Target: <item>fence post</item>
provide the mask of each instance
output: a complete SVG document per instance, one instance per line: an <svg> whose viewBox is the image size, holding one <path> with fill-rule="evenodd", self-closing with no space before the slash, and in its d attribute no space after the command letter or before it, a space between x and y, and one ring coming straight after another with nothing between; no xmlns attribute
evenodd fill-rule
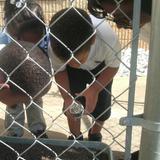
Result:
<svg viewBox="0 0 160 160"><path fill-rule="evenodd" d="M160 122L160 20L159 16L160 14L160 0L153 0L152 9L151 35L150 48L149 66L148 70L147 83L144 113L144 119L148 121L152 124L156 124L158 129L159 128ZM140 152L140 160L160 160L160 132L155 130L148 130L144 128L142 130L142 134Z"/></svg>
<svg viewBox="0 0 160 160"><path fill-rule="evenodd" d="M128 103L128 110L127 117L132 117L133 115L134 102L135 98L135 93L136 81L137 77L136 75L137 63L138 47L139 29L140 16L141 0L134 0L133 17L133 23L132 27L133 27L132 39L132 44L131 49L132 47L131 54L131 64L130 69L131 67L130 73L129 86L130 86L129 90ZM132 134L132 126L127 126L126 130L126 134L125 151L125 158L123 159L127 160L130 159L131 146Z"/></svg>

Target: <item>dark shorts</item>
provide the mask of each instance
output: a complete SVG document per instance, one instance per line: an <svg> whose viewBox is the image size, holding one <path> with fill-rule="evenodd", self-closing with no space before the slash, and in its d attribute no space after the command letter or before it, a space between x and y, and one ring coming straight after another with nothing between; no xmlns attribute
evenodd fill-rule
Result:
<svg viewBox="0 0 160 160"><path fill-rule="evenodd" d="M104 62L94 69L90 71L88 71L86 70L73 68L69 66L67 66L67 70L69 78L70 87L71 93L73 97L76 97L75 93L80 93L86 88L86 84L90 84L94 79L95 76L92 75L96 75L97 77L97 73L102 70L105 65ZM112 80L99 94L98 99L95 110L90 114L95 118L100 121L104 121L110 117L111 111L111 107L110 109L111 103L111 94ZM77 100L80 101L85 107L85 101L84 97L78 97Z"/></svg>

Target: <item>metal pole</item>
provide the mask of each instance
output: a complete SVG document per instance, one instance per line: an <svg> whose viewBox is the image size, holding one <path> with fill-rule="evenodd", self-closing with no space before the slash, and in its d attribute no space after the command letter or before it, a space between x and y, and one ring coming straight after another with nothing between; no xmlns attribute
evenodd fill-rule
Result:
<svg viewBox="0 0 160 160"><path fill-rule="evenodd" d="M130 86L129 90L128 105L128 110L127 117L131 117L133 116L133 112L135 96L135 90L137 75L136 77L137 64L137 60L138 46L139 30L140 16L141 0L134 0L133 15L133 26L132 43L131 60L131 65L129 86ZM132 131L132 126L127 126L126 131L126 136L125 153L125 160L129 160L130 158L131 147Z"/></svg>
<svg viewBox="0 0 160 160"><path fill-rule="evenodd" d="M147 84L145 102L144 115L144 119L151 122L153 124L158 124L159 126L160 120L160 17L159 19L160 13L160 0L153 0L152 9L151 33L150 50L149 64L147 80ZM159 132L155 130L148 130L144 128L142 130L142 134L140 151L140 155L139 159L142 160L160 160L160 132Z"/></svg>

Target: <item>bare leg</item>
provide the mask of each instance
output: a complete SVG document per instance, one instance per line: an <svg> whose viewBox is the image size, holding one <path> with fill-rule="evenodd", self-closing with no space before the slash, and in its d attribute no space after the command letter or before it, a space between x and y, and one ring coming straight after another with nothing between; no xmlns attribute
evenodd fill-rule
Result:
<svg viewBox="0 0 160 160"><path fill-rule="evenodd" d="M77 137L81 134L80 129L80 119L77 119L71 116L67 116L68 123L70 131L73 135Z"/></svg>
<svg viewBox="0 0 160 160"><path fill-rule="evenodd" d="M104 123L103 121L99 121L97 120L93 126L90 131L91 134L100 133Z"/></svg>
<svg viewBox="0 0 160 160"><path fill-rule="evenodd" d="M92 128L90 130L88 134L88 140L91 141L102 141L102 136L101 132L104 122L102 121L96 121Z"/></svg>

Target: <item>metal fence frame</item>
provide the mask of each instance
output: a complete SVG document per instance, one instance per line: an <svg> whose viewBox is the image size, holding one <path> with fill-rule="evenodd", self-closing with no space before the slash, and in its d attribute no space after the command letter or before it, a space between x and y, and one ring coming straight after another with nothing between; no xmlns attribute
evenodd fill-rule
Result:
<svg viewBox="0 0 160 160"><path fill-rule="evenodd" d="M113 25L115 24L111 24L116 32L117 32L121 42L124 47L131 39L135 39L134 40L132 44L132 51L131 68L130 81L130 85L128 103L128 115L126 115L130 118L132 118L133 114L134 102L135 91L136 79L136 72L137 54L137 48L140 47L145 48L143 49L148 49L148 45L141 41L138 44L138 36L137 36L139 32L139 24L140 6L140 2L139 0L135 0L134 7L134 12L133 29L133 35L131 36L132 33L129 31L119 30ZM51 0L38 0L39 3L45 11L45 16L46 22L48 22L50 18L50 16L52 16L54 12L53 10L57 10L58 4L58 3L62 3L58 0L54 2L57 3L53 6L48 6L48 8L46 4ZM129 160L130 156L131 148L131 142L132 136L131 138L132 130L132 126L128 126L127 128L126 143L126 149L125 160ZM2 3L4 3L4 1L0 1L0 13L2 16L0 17L3 17L3 7ZM76 5L78 6L86 9L86 5L83 4L85 3L80 3ZM64 1L64 5L60 6L62 7L66 7L67 1ZM1 18L1 28L3 25L3 18ZM156 4L156 0L155 0L154 4ZM155 160L158 160L158 158L155 158ZM158 3L157 1L157 5L160 5ZM160 75L157 72L155 75L157 74ZM154 49L153 47L153 51L154 53ZM142 151L143 149L143 147L142 145ZM144 151L141 153L143 154L144 152ZM156 51L155 52L158 50L156 49L155 48ZM152 37L153 39L155 38L153 37Z"/></svg>

